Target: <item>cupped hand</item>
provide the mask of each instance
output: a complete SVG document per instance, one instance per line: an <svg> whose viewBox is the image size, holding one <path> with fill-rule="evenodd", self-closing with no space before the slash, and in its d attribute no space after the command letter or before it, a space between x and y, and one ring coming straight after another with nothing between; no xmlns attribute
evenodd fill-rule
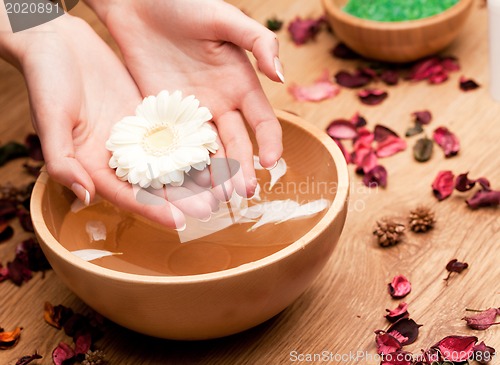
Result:
<svg viewBox="0 0 500 365"><path fill-rule="evenodd" d="M98 11L120 48L126 65L143 95L155 95L162 90L182 90L185 95L193 94L212 112L222 145L215 157L225 157L239 161L244 178L238 181L232 180L235 189L241 196L252 196L256 186L255 171L253 167L253 149L246 126L245 120L256 135L261 165L271 169L282 154L282 133L281 128L262 89L257 76L244 50L251 51L257 60L259 69L275 82L283 81L283 73L278 58L278 44L274 33L248 17L236 8L222 1L214 0L172 0L164 1L144 0L138 1L124 0L112 2L105 11ZM225 175L235 174L228 167ZM232 185L225 188L232 189Z"/></svg>
<svg viewBox="0 0 500 365"><path fill-rule="evenodd" d="M16 46L20 67L25 77L28 88L34 126L40 137L48 172L55 180L72 189L79 199L88 203L97 193L118 206L170 227L182 227L185 222L184 213L202 219L207 217L218 204L210 191L194 191L190 186L170 187L164 192L171 197L170 202L164 199L162 204L150 204L140 201L129 183L118 180L114 172L108 165L110 154L104 146L113 125L124 116L133 115L135 107L142 101L141 94L127 70L112 51L83 20L65 15L27 33L17 33L12 36Z"/></svg>

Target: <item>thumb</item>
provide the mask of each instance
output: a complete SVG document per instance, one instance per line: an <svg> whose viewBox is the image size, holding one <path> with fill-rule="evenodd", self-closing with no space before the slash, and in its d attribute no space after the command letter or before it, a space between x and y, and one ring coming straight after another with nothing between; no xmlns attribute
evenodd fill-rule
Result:
<svg viewBox="0 0 500 365"><path fill-rule="evenodd" d="M88 205L95 194L95 186L90 176L81 164L75 157L73 138L73 127L72 123L68 123L67 117L57 116L52 115L50 118L44 118L44 120L35 120L34 122L37 128L41 143L47 171L53 179L72 190L78 199Z"/></svg>
<svg viewBox="0 0 500 365"><path fill-rule="evenodd" d="M284 77L282 65L278 57L279 44L275 33L271 31L230 4L222 3L226 8L221 11L215 11L216 29L216 37L222 40L230 42L252 53L257 60L258 68L269 78L274 81L284 83Z"/></svg>

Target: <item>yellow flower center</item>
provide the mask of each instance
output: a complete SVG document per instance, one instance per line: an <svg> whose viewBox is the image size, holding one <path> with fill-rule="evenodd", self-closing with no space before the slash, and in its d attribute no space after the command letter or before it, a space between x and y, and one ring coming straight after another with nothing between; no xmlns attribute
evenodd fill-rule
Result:
<svg viewBox="0 0 500 365"><path fill-rule="evenodd" d="M150 129L144 138L143 142L143 146L145 151L155 156L160 156L165 154L175 146L176 142L176 133L170 126L166 125L162 125Z"/></svg>

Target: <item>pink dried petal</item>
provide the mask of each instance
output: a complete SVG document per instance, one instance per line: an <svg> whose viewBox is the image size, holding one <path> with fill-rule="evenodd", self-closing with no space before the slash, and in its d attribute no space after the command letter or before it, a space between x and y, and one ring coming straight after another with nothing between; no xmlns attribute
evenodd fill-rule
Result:
<svg viewBox="0 0 500 365"><path fill-rule="evenodd" d="M381 73L380 78L385 84L390 85L397 85L399 81L399 74L397 71L391 70L385 70Z"/></svg>
<svg viewBox="0 0 500 365"><path fill-rule="evenodd" d="M474 346L478 340L476 336L449 336L444 338L432 347L438 348L443 358L450 361L455 362L461 362L465 361L471 357L473 353Z"/></svg>
<svg viewBox="0 0 500 365"><path fill-rule="evenodd" d="M358 96L360 100L363 104L370 105L377 105L381 103L388 97L388 93L385 91L377 89L363 89L358 92Z"/></svg>
<svg viewBox="0 0 500 365"><path fill-rule="evenodd" d="M365 86L373 80L371 76L361 72L351 73L345 70L341 70L334 75L335 79L337 83L341 86L348 88L357 88Z"/></svg>
<svg viewBox="0 0 500 365"><path fill-rule="evenodd" d="M440 60L436 57L431 57L433 58L428 58L415 63L410 72L408 79L413 81L417 81L424 80L428 78L432 75L432 71L435 66L440 64Z"/></svg>
<svg viewBox="0 0 500 365"><path fill-rule="evenodd" d="M405 318L401 318L401 319L392 324L387 331L390 335L394 332L398 333L401 337L397 336L396 338L401 339L400 341L403 346L411 344L415 342L418 337L419 329L422 325L416 323L413 319Z"/></svg>
<svg viewBox="0 0 500 365"><path fill-rule="evenodd" d="M380 354L386 354L394 352L398 350L402 347L401 343L393 336L383 331L375 331L376 335L377 353Z"/></svg>
<svg viewBox="0 0 500 365"><path fill-rule="evenodd" d="M334 140L337 145L340 149L343 154L347 164L351 163L351 155L346 149L343 145L340 140L334 138L333 140Z"/></svg>
<svg viewBox="0 0 500 365"><path fill-rule="evenodd" d="M432 115L430 111L426 110L422 110L424 111L418 111L411 114L415 117L415 122L416 122L422 125L426 125L430 123L432 119Z"/></svg>
<svg viewBox="0 0 500 365"><path fill-rule="evenodd" d="M293 41L296 45L300 45L304 44L310 40L314 39L320 30L321 28L321 24L325 22L324 16L316 19L302 19L298 17L289 24L288 29Z"/></svg>
<svg viewBox="0 0 500 365"><path fill-rule="evenodd" d="M429 79L429 83L432 84L440 84L448 80L448 74L443 70L439 70L441 71L437 71L430 76Z"/></svg>
<svg viewBox="0 0 500 365"><path fill-rule="evenodd" d="M327 128L327 132L329 136L335 139L353 139L357 137L358 133L355 126L349 120L338 119L331 122Z"/></svg>
<svg viewBox="0 0 500 365"><path fill-rule="evenodd" d="M409 294L411 290L411 285L407 278L402 275L398 275L393 278L392 282L388 284L388 287L389 293L392 297L397 299L402 298Z"/></svg>
<svg viewBox="0 0 500 365"><path fill-rule="evenodd" d="M357 112L356 112L351 119L352 124L353 123L356 128L360 128L366 126L367 124L367 123L366 119Z"/></svg>
<svg viewBox="0 0 500 365"><path fill-rule="evenodd" d="M378 75L377 71L370 67L366 66L364 67L362 67L358 68L358 72L363 75L365 75L371 78L372 79L377 79Z"/></svg>
<svg viewBox="0 0 500 365"><path fill-rule="evenodd" d="M496 317L500 315L500 308L490 308L483 311L476 315L468 316L462 318L462 320L465 320L468 326L473 329L478 330L487 330L490 326L500 324L500 322L495 322Z"/></svg>
<svg viewBox="0 0 500 365"><path fill-rule="evenodd" d="M71 359L75 356L75 353L73 349L67 344L63 342L60 342L58 346L54 349L52 354L52 358L54 365L62 365L64 361Z"/></svg>
<svg viewBox="0 0 500 365"><path fill-rule="evenodd" d="M388 157L406 149L407 145L405 140L398 137L393 136L389 136L383 141L378 143L375 149L376 153L379 158Z"/></svg>
<svg viewBox="0 0 500 365"><path fill-rule="evenodd" d="M402 345L406 343L408 341L408 337L403 336L402 334L395 330L391 330L393 331L388 331L388 334L392 336L399 341Z"/></svg>
<svg viewBox="0 0 500 365"><path fill-rule="evenodd" d="M355 151L361 148L366 148L371 149L371 145L374 140L374 134L367 129L362 127L357 129L358 135L356 139L354 141L354 149Z"/></svg>
<svg viewBox="0 0 500 365"><path fill-rule="evenodd" d="M482 340L482 342L474 346L473 351L474 353L473 358L477 361L482 364L486 364L487 363L493 359L493 357L496 353L495 349L493 347L487 346Z"/></svg>
<svg viewBox="0 0 500 365"><path fill-rule="evenodd" d="M474 90L480 87L480 85L472 79L468 79L463 76L462 75L459 81L459 86L461 90L465 92L469 91Z"/></svg>
<svg viewBox="0 0 500 365"><path fill-rule="evenodd" d="M339 43L332 49L331 53L333 56L338 58L343 59L351 60L360 58L361 56L351 49L346 45L343 43Z"/></svg>
<svg viewBox="0 0 500 365"><path fill-rule="evenodd" d="M311 85L303 86L293 85L289 87L288 91L294 96L296 100L301 101L320 101L331 98L335 97L340 91L340 87L335 84L329 80L328 70L325 70L325 72L321 78L320 78Z"/></svg>
<svg viewBox="0 0 500 365"><path fill-rule="evenodd" d="M402 302L396 308L392 310L386 309L388 313L385 317L388 321L393 322L395 322L402 318L409 318L408 305L409 304Z"/></svg>
<svg viewBox="0 0 500 365"><path fill-rule="evenodd" d="M75 344L75 349L74 351L76 355L83 354L87 353L91 346L92 342L91 334L88 332L83 332L85 333L78 334L76 335L74 340Z"/></svg>
<svg viewBox="0 0 500 365"><path fill-rule="evenodd" d="M446 71L451 72L460 70L460 66L457 58L456 58L452 56L447 56L449 57L443 57L441 60L441 65Z"/></svg>
<svg viewBox="0 0 500 365"><path fill-rule="evenodd" d="M397 133L385 126L377 124L374 129L374 140L377 142L381 142L383 141L390 136L393 136L398 137Z"/></svg>
<svg viewBox="0 0 500 365"><path fill-rule="evenodd" d="M467 205L472 209L476 209L482 207L496 207L500 205L500 191L488 190L480 190L475 193L472 197L466 200Z"/></svg>
<svg viewBox="0 0 500 365"><path fill-rule="evenodd" d="M436 143L442 148L445 154L445 157L450 157L455 155L459 152L460 148L460 144L457 136L453 133L447 128L443 126L436 128L433 134L433 138Z"/></svg>
<svg viewBox="0 0 500 365"><path fill-rule="evenodd" d="M374 168L378 164L377 158L373 149L369 146L362 145L358 145L354 152L354 163L358 168L362 169L364 173L365 173Z"/></svg>
<svg viewBox="0 0 500 365"><path fill-rule="evenodd" d="M411 365L415 363L413 361L413 357L412 353L408 352L400 351L395 351L397 352L390 353L383 356L380 364L383 365Z"/></svg>
<svg viewBox="0 0 500 365"><path fill-rule="evenodd" d="M380 186L384 188L387 186L387 172L386 170L383 166L379 165L366 172L363 178L363 183L368 187L373 187Z"/></svg>
<svg viewBox="0 0 500 365"><path fill-rule="evenodd" d="M452 194L454 187L454 175L451 171L448 170L444 171L440 171L436 177L432 185L433 192L437 199L440 201L444 200Z"/></svg>

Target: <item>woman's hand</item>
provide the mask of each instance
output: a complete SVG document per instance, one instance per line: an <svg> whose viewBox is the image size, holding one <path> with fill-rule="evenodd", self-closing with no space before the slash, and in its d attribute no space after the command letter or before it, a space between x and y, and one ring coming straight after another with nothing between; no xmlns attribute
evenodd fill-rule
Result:
<svg viewBox="0 0 500 365"><path fill-rule="evenodd" d="M244 50L251 51L257 60L259 69L275 82L283 81L282 69L278 59L278 44L274 33L248 17L235 7L218 0L143 0L139 1L125 0L115 1L87 0L105 23L121 49L126 65L143 95L155 95L162 90L182 90L184 95L193 94L212 112L222 145L215 157L227 157L240 163L244 178L233 182L236 191L243 196L252 196L256 185L255 172L253 166L253 151L245 123L246 121L255 134L258 143L260 160L263 167L272 168L282 154L281 128L265 95L253 68Z"/></svg>

